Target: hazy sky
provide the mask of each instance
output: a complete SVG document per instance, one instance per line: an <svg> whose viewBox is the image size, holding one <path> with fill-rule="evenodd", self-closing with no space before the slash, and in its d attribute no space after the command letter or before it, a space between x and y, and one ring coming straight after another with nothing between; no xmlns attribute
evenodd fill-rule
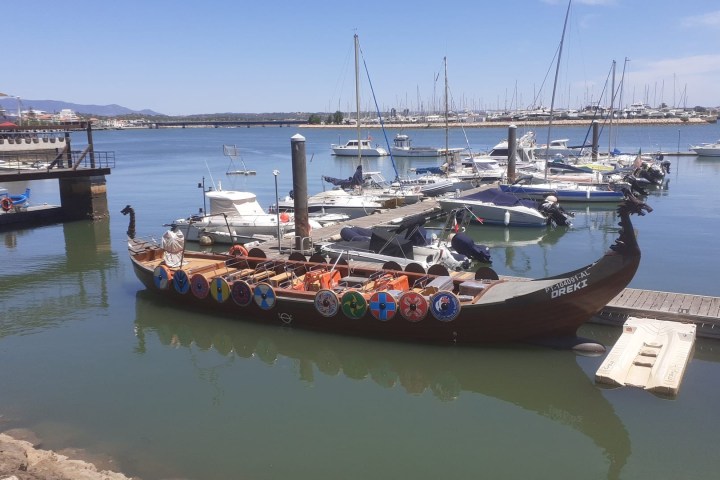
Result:
<svg viewBox="0 0 720 480"><path fill-rule="evenodd" d="M550 106L555 67L552 63L560 41L568 0L490 0L427 2L399 0L353 2L312 0L285 2L266 0L159 0L85 1L28 0L3 2L1 29L3 40L0 92L26 99L51 99L83 104L117 104L137 110L146 108L169 115L228 112L355 111L353 35L358 33L363 57L381 110L441 106L444 89L443 56L448 58L448 81L454 108L487 109L532 105L534 96L545 106ZM575 108L599 100L614 60L618 86L624 67L623 104L640 101L681 106L720 106L720 2L713 0L573 0L565 38L555 103L556 108ZM363 68L362 109L371 108L372 96Z"/></svg>

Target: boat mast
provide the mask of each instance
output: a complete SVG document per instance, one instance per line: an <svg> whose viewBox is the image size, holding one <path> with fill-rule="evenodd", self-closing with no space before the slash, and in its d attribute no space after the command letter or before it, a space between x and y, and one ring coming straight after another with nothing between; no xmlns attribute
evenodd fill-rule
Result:
<svg viewBox="0 0 720 480"><path fill-rule="evenodd" d="M617 61L613 60L612 65L612 79L611 86L612 84L611 96L611 101L609 113L609 131L608 138L609 136L608 151L608 156L610 156L612 152L612 137L613 129L612 131L613 121L614 102L615 94L615 82L616 66L616 62Z"/></svg>
<svg viewBox="0 0 720 480"><path fill-rule="evenodd" d="M444 64L445 86L445 148L445 154L449 162L449 145L448 134L449 130L448 117L448 87L447 64L447 60L444 56Z"/></svg>
<svg viewBox="0 0 720 480"><path fill-rule="evenodd" d="M545 157L546 164L545 165L545 177L547 180L547 164L548 158L552 124L554 113L554 105L556 93L556 90L559 73L561 57L566 29L568 19L571 5L571 0L569 0L567 9L560 43L558 52L558 56L554 83L550 109L550 116L548 126L548 134L546 146Z"/></svg>
<svg viewBox="0 0 720 480"><path fill-rule="evenodd" d="M357 33L354 37L355 71L355 79L356 101L356 118L358 158L358 165L361 165L361 152L362 148L361 137L360 114L360 98L359 75L359 56L358 52L359 48L359 39Z"/></svg>

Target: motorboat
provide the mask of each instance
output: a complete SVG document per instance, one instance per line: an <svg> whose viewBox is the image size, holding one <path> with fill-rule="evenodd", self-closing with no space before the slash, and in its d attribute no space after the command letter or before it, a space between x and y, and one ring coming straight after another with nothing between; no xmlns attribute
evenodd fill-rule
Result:
<svg viewBox="0 0 720 480"><path fill-rule="evenodd" d="M452 197L444 197L439 200L442 211L450 211L465 206L471 210L477 222L490 225L497 225L525 227L546 227L550 222L549 217L538 209L538 203L534 201L521 199L514 195L505 192L498 188L488 188L468 195ZM567 223L560 219L561 226Z"/></svg>
<svg viewBox="0 0 720 480"><path fill-rule="evenodd" d="M517 161L523 163L534 162L535 158L534 154L536 143L535 132L529 131L522 135L516 142ZM496 160L502 165L507 164L509 156L509 147L508 140L504 139L499 142L488 152L488 156Z"/></svg>
<svg viewBox="0 0 720 480"><path fill-rule="evenodd" d="M368 228L349 226L342 228L338 238L316 244L317 252L332 259L342 258L346 261L356 260L398 265L406 269L411 264L419 265L426 271L434 265L442 265L450 270L459 271L468 269L480 263L489 264L491 260L489 249L486 245L477 244L462 231L469 218L461 214L466 209L462 208L450 213L444 228L438 233L424 229L425 220L424 216L414 216L392 225L378 225Z"/></svg>
<svg viewBox="0 0 720 480"><path fill-rule="evenodd" d="M720 157L720 139L716 143L703 143L695 146L691 146L690 150L694 151L697 155L701 156Z"/></svg>
<svg viewBox="0 0 720 480"><path fill-rule="evenodd" d="M454 177L449 177L442 172L439 167L412 168L411 170L416 176L408 176L398 180L401 185L413 186L417 186L420 192L426 197L434 197L464 189L466 184L459 179Z"/></svg>
<svg viewBox="0 0 720 480"><path fill-rule="evenodd" d="M565 138L561 139L557 139L551 140L547 145L536 145L534 148L534 157L547 160L561 158L567 159L582 156L584 149L591 148L591 146L570 146L569 143L570 139Z"/></svg>
<svg viewBox="0 0 720 480"><path fill-rule="evenodd" d="M244 191L224 190L220 189L205 192L205 197L209 204L209 208L206 213L177 219L170 223L180 227L188 241L201 241L211 243L238 243L243 244L257 240L281 237L294 231L295 227L292 216L288 212L276 213L267 213L259 203L254 193Z"/></svg>
<svg viewBox="0 0 720 480"><path fill-rule="evenodd" d="M626 197L620 189L616 189L609 183L592 184L588 183L566 182L560 182L532 183L533 179L523 176L511 184L500 183L499 188L503 191L512 194L519 198L535 200L542 200L551 195L555 197L562 202L610 202L619 203Z"/></svg>
<svg viewBox="0 0 720 480"><path fill-rule="evenodd" d="M441 155L441 149L433 147L416 146L412 146L410 138L408 135L398 133L393 140L393 145L390 150L393 156L402 157L437 157Z"/></svg>
<svg viewBox="0 0 720 480"><path fill-rule="evenodd" d="M406 342L419 342L449 345L472 345L553 340L578 343L577 330L627 287L640 265L641 252L630 215L643 215L653 209L636 199L628 199L617 207L620 223L619 237L604 255L574 270L534 280L499 276L488 267L479 269L473 279L449 273L443 266L435 265L432 272L376 267L338 261L328 263L318 255L307 259L298 252L291 258L268 259L262 249L252 248L246 255L228 252L198 252L184 249L176 236L160 243L135 236L135 211L129 206L122 210L131 217L128 229L128 256L137 278L145 287L171 306L239 320L263 322L263 324Z"/></svg>
<svg viewBox="0 0 720 480"><path fill-rule="evenodd" d="M337 188L341 188L351 194L374 197L389 208L393 208L406 204L412 204L422 200L424 196L419 186L413 185L403 184L398 181L392 182L385 179L381 172L377 171L363 171L362 165L358 165L353 175L348 178L338 178L327 176L323 176L323 181L330 183Z"/></svg>
<svg viewBox="0 0 720 480"><path fill-rule="evenodd" d="M377 196L363 194L360 190L349 192L341 188L336 188L328 190L309 196L307 202L309 215L320 214L342 214L346 215L351 219L372 214L386 208L390 208L394 206L392 202L385 202ZM294 210L294 193L292 192L277 204L280 212L292 213Z"/></svg>
<svg viewBox="0 0 720 480"><path fill-rule="evenodd" d="M331 147L334 155L339 156L352 156L356 157L361 156L384 156L388 155L387 150L378 145L373 146L370 139L361 139L359 140L348 140L345 145L337 144L332 144Z"/></svg>

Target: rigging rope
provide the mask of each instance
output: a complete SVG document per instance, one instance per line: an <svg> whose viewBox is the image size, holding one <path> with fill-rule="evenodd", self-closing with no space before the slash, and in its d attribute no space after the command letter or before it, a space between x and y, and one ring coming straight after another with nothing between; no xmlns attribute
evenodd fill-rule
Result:
<svg viewBox="0 0 720 480"><path fill-rule="evenodd" d="M390 157L393 168L395 175L395 181L399 181L399 175L394 159L385 128L383 119L381 114L379 108L372 83L364 56L361 47L360 49L360 53L362 57L363 63L370 87L373 99L380 123L386 144L388 153Z"/></svg>

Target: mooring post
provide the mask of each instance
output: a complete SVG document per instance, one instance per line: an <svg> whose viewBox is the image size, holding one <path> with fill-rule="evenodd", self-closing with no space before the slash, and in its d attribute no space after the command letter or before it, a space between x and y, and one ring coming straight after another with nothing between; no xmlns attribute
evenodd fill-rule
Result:
<svg viewBox="0 0 720 480"><path fill-rule="evenodd" d="M516 179L516 171L515 173L516 163L517 145L516 128L517 128L514 124L510 124L508 128L508 165L507 169L508 183L513 183Z"/></svg>
<svg viewBox="0 0 720 480"><path fill-rule="evenodd" d="M87 141L89 149L90 159L90 164L91 168L96 168L95 161L94 150L92 134L91 122L87 122L87 128L86 126L87 136Z"/></svg>
<svg viewBox="0 0 720 480"><path fill-rule="evenodd" d="M306 148L305 137L299 134L294 134L291 139L292 164L294 211L295 235L295 249L304 250L310 248L310 232L308 206L307 169L306 162Z"/></svg>
<svg viewBox="0 0 720 480"><path fill-rule="evenodd" d="M72 154L71 141L70 132L66 130L64 133L65 143L65 157L67 168L73 168L72 161Z"/></svg>
<svg viewBox="0 0 720 480"><path fill-rule="evenodd" d="M592 123L592 154L591 154L593 162L597 161L599 149L599 124L595 119Z"/></svg>

